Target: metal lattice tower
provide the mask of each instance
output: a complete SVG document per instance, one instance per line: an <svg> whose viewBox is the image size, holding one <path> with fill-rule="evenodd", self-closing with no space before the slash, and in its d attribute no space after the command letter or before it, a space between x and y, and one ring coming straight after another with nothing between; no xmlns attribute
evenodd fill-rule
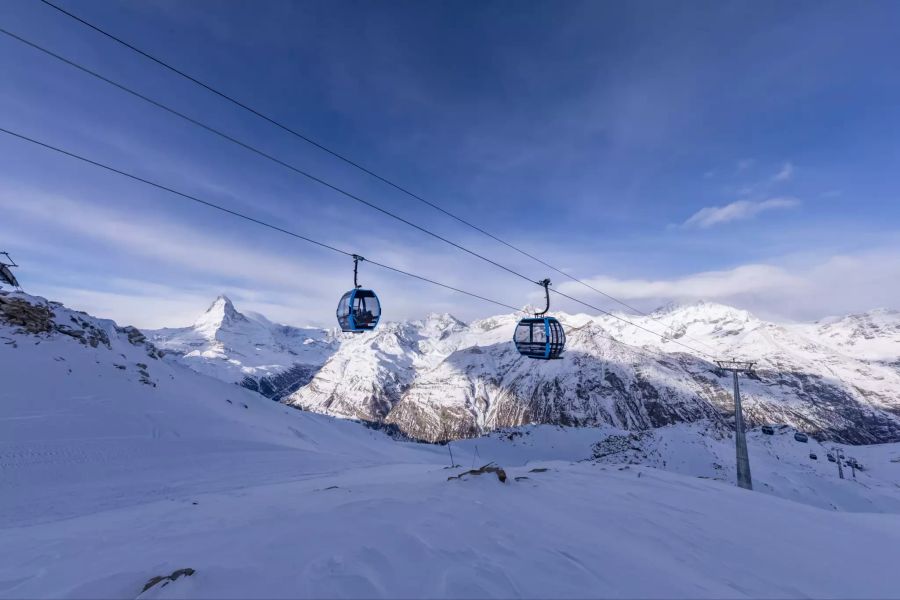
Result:
<svg viewBox="0 0 900 600"><path fill-rule="evenodd" d="M727 360L729 361L716 361L721 369L731 371L733 375L734 386L735 430L737 474L737 482L738 486L745 489L752 490L752 482L742 409L738 373L750 373L755 363L748 361Z"/></svg>

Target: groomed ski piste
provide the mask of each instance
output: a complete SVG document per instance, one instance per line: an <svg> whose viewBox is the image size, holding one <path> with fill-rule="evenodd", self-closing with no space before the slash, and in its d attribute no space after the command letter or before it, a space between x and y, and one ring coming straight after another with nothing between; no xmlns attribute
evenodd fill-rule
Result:
<svg viewBox="0 0 900 600"><path fill-rule="evenodd" d="M9 598L61 597L70 598L521 597L894 598L900 589L897 553L900 543L900 447L895 445L843 448L867 468L841 481L824 454L834 445L798 444L786 429L768 437L753 431L749 440L756 492L734 487L733 440L709 423L683 424L639 434L600 428L524 427L445 446L399 442L359 424L297 410L158 357L137 332L22 294L2 295L5 320L0 326L0 597ZM504 470L505 482L496 473L464 474L490 462Z"/></svg>

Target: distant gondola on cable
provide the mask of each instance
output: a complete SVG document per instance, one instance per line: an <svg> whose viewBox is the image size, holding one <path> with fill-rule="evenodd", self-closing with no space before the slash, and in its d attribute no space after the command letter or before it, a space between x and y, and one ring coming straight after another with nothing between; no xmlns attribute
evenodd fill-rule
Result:
<svg viewBox="0 0 900 600"><path fill-rule="evenodd" d="M550 280L546 279L538 283L545 288L546 306L543 312L536 313L534 317L520 319L514 334L514 342L520 354L527 357L537 359L556 359L561 357L565 344L565 333L562 325L556 318L545 316L549 309L549 290Z"/></svg>
<svg viewBox="0 0 900 600"><path fill-rule="evenodd" d="M371 289L362 289L357 280L358 276L358 263L365 260L362 256L353 255L354 263L354 288L343 295L336 310L336 315L342 331L359 333L375 329L380 319L381 309L377 295Z"/></svg>
<svg viewBox="0 0 900 600"><path fill-rule="evenodd" d="M5 256L6 260L0 259L0 282L5 283L14 287L19 288L19 283L9 268L18 266L10 257L8 253L4 252L0 252L0 257Z"/></svg>

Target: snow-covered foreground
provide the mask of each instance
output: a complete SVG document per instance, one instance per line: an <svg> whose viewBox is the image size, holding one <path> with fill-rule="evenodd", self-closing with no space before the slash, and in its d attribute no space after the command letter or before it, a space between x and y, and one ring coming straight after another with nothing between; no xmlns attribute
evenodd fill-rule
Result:
<svg viewBox="0 0 900 600"><path fill-rule="evenodd" d="M588 461L594 442L609 437L611 430L535 428L519 436L482 438L453 445L456 461L466 467L448 468L448 448L398 442L357 424L293 410L245 390L157 358L134 334L55 305L53 322L83 331L24 333L16 326L0 325L0 374L6 384L0 396L0 597L748 597L896 597L900 585L895 549L900 548L900 515L834 511L734 488L729 482L695 477L667 461L661 468ZM448 480L471 466L491 460L506 468L505 484L491 473ZM142 591L149 580L188 567L194 574ZM689 430L673 428L667 442L673 444ZM879 471L878 485L889 486L889 471ZM890 500L881 499L876 509L891 510ZM881 458L884 449L866 449Z"/></svg>
<svg viewBox="0 0 900 600"><path fill-rule="evenodd" d="M509 474L530 478L505 484L490 476L447 482L447 471L434 465L392 465L215 492L182 495L66 520L4 530L2 543L4 596L136 597L148 578L190 566L197 573L159 590L151 589L145 597L718 597L896 597L900 577L895 570L896 550L900 545L900 517L828 512L700 480L647 469L616 470L585 464L575 466L551 464L544 474L514 468Z"/></svg>

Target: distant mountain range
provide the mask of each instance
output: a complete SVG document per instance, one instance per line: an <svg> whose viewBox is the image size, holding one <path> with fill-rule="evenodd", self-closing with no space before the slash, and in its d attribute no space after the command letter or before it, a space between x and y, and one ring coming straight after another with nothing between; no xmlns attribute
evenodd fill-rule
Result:
<svg viewBox="0 0 900 600"><path fill-rule="evenodd" d="M717 368L712 357L756 360L756 373L742 379L742 395L749 425L787 424L821 438L856 443L900 441L900 312L879 310L806 324L782 324L764 321L741 309L713 303L670 305L647 317L628 315L627 320L663 335L663 339L610 316L556 314L567 330L567 350L562 360L538 361L520 357L510 341L517 316L502 315L465 323L448 314L432 314L419 321L382 323L374 333L345 334L336 330L304 329L275 324L258 314L243 314L223 295L190 327L145 332L153 345L200 372L244 386L296 408L392 426L412 438L433 441L470 437L498 428L533 423L572 425L608 424L625 429L638 430L701 419L726 420L732 415L731 376Z"/></svg>

